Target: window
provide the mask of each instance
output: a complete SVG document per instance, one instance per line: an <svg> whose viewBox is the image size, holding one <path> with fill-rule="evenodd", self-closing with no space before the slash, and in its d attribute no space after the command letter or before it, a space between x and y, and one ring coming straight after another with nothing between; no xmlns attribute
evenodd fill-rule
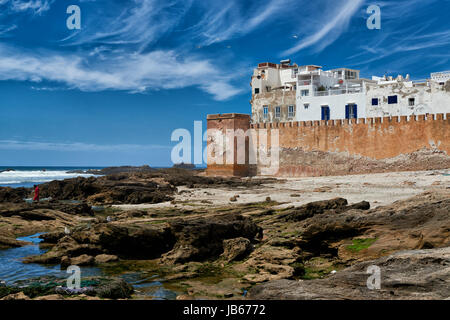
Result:
<svg viewBox="0 0 450 320"><path fill-rule="evenodd" d="M375 106L379 105L379 99L377 98L373 98L372 101L372 105Z"/></svg>
<svg viewBox="0 0 450 320"><path fill-rule="evenodd" d="M395 96L388 96L388 104L396 104L398 103L398 99L396 94Z"/></svg>
<svg viewBox="0 0 450 320"><path fill-rule="evenodd" d="M291 106L288 106L288 118L293 118L295 115L295 107L293 105L289 105Z"/></svg>
<svg viewBox="0 0 450 320"><path fill-rule="evenodd" d="M409 98L409 102L408 100L409 104L409 106L414 106L415 104L415 98Z"/></svg>
<svg viewBox="0 0 450 320"><path fill-rule="evenodd" d="M263 109L263 115L264 119L268 119L268 106L264 106Z"/></svg>
<svg viewBox="0 0 450 320"><path fill-rule="evenodd" d="M280 118L281 116L281 108L282 107L278 106L276 107L275 108L275 118Z"/></svg>
<svg viewBox="0 0 450 320"><path fill-rule="evenodd" d="M309 104L304 104L304 109L308 109L309 108Z"/></svg>
<svg viewBox="0 0 450 320"><path fill-rule="evenodd" d="M329 106L322 106L321 109L322 113L321 111L321 120L330 120L330 110Z"/></svg>
<svg viewBox="0 0 450 320"><path fill-rule="evenodd" d="M346 111L345 118L348 119L356 119L357 117L357 105L355 104L348 104L347 106L346 104L346 108L345 113Z"/></svg>
<svg viewBox="0 0 450 320"><path fill-rule="evenodd" d="M255 88L255 94L259 94L260 93L260 89L259 88Z"/></svg>
<svg viewBox="0 0 450 320"><path fill-rule="evenodd" d="M301 96L309 96L309 90L301 90Z"/></svg>

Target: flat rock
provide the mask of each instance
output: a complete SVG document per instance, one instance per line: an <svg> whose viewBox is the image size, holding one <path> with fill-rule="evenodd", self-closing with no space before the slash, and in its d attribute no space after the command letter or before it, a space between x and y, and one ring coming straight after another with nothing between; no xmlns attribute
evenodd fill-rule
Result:
<svg viewBox="0 0 450 320"><path fill-rule="evenodd" d="M115 255L101 254L102 255L97 255L95 258L95 264L102 264L117 261L119 258L116 256Z"/></svg>
<svg viewBox="0 0 450 320"><path fill-rule="evenodd" d="M269 299L305 300L330 299L335 300L346 299L445 299L450 298L450 247L437 249L404 251L375 260L363 262L338 272L326 279L295 281L297 280L278 280L255 286L250 290L249 299ZM367 285L368 279L371 275L368 271L369 266L378 266L381 271L381 284L380 289L370 290Z"/></svg>

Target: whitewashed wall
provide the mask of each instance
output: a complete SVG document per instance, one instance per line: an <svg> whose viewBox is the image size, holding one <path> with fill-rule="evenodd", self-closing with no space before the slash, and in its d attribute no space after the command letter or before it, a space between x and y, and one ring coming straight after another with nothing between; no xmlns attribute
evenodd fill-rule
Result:
<svg viewBox="0 0 450 320"><path fill-rule="evenodd" d="M345 106L350 103L353 103L357 105L358 115L357 113L358 118L362 118L366 117L366 98L364 93L346 94L327 96L312 96L302 97L297 91L296 103L297 101L297 108L296 121L308 121L321 120L321 109L322 105L328 105L330 109L330 119L345 119ZM309 103L309 108L305 110L304 105L305 103Z"/></svg>

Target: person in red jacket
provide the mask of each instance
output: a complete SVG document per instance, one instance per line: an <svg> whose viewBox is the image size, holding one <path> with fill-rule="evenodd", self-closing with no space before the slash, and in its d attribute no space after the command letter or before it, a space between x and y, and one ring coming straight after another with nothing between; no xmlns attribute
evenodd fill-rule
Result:
<svg viewBox="0 0 450 320"><path fill-rule="evenodd" d="M34 196L33 201L35 201L39 202L39 187L36 185L34 185Z"/></svg>

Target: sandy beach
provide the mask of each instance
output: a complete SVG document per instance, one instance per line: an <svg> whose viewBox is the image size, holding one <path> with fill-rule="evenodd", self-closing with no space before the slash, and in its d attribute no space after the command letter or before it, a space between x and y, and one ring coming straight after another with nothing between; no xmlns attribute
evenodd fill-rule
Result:
<svg viewBox="0 0 450 320"><path fill-rule="evenodd" d="M292 178L280 178L277 183L264 184L259 187L247 188L243 187L225 188L189 188L185 186L179 186L174 201L154 204L120 205L112 206L124 210L170 207L175 204L179 207L208 207L235 204L244 204L265 201L268 196L274 201L284 203L276 207L281 208L302 205L314 201L324 200L337 197L345 198L351 203L366 201L370 202L372 208L387 205L399 200L403 200L426 191L450 188L450 176L448 170L431 171L399 172L339 176ZM236 202L230 201L235 195L239 195Z"/></svg>

